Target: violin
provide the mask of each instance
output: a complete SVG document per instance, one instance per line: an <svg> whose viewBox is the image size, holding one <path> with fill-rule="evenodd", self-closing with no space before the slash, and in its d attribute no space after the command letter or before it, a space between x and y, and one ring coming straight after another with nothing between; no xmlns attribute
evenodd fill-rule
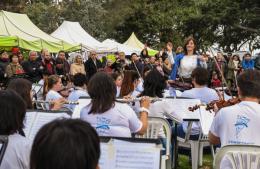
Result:
<svg viewBox="0 0 260 169"><path fill-rule="evenodd" d="M241 102L242 101L238 98L231 98L233 99L226 100L220 99L222 100L216 100L211 102L207 104L206 103L206 108L204 108L208 111L213 110L214 108L215 103L218 108L218 109L222 109L220 108L231 106ZM201 105L196 105L192 107L187 108L190 110L188 111L192 111L192 112L200 108Z"/></svg>
<svg viewBox="0 0 260 169"><path fill-rule="evenodd" d="M168 81L169 85L172 87L181 91L189 90L192 89L192 84L190 83L182 82L178 80L173 80L175 81Z"/></svg>

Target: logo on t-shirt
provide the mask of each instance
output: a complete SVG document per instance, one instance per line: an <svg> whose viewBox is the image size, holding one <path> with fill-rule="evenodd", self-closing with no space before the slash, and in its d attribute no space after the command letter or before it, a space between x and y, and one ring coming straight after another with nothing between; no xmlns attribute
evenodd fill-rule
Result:
<svg viewBox="0 0 260 169"><path fill-rule="evenodd" d="M100 135L104 135L108 134L108 132L110 128L109 126L111 122L111 120L107 118L103 117L97 117L97 124L96 129L99 134Z"/></svg>
<svg viewBox="0 0 260 169"><path fill-rule="evenodd" d="M248 124L250 120L250 119L244 116L242 116L238 115L237 118L235 125L236 131L236 137L238 140L239 135L244 128L248 128Z"/></svg>

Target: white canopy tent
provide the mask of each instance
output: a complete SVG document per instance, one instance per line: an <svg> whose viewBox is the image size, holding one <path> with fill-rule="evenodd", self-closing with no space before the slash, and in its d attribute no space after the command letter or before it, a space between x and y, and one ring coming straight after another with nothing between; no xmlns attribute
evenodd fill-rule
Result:
<svg viewBox="0 0 260 169"><path fill-rule="evenodd" d="M140 49L132 47L127 45L121 44L111 39L107 39L103 41L102 44L111 48L116 48L118 52L123 52L127 55L131 55L133 53L138 53L138 55L141 51Z"/></svg>
<svg viewBox="0 0 260 169"><path fill-rule="evenodd" d="M99 53L103 53L114 52L117 50L114 48L110 48L110 47L103 44L87 33L81 26L78 22L76 22L64 21L57 30L56 30L51 34L53 37L61 39L66 41L72 44L80 44L82 45L82 49L86 51L94 50Z"/></svg>

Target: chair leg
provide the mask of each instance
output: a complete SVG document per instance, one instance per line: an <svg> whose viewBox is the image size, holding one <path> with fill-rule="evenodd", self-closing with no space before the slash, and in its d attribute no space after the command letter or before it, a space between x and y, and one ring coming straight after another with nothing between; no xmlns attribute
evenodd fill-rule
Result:
<svg viewBox="0 0 260 169"><path fill-rule="evenodd" d="M197 141L191 141L191 150L192 164L192 169L198 169L198 162L199 156L198 158L199 154L199 142Z"/></svg>
<svg viewBox="0 0 260 169"><path fill-rule="evenodd" d="M203 152L204 144L205 143L201 142L199 144L199 166L202 166L203 164Z"/></svg>

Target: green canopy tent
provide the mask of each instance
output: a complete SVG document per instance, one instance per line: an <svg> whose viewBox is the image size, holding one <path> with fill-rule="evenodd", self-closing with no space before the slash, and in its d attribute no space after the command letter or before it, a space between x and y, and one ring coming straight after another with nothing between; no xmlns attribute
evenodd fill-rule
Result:
<svg viewBox="0 0 260 169"><path fill-rule="evenodd" d="M39 51L44 48L48 49L51 53L56 53L61 50L68 51L73 51L80 50L82 46L78 45L73 45L59 39L53 37L49 35L41 30L35 25L33 24L26 14L21 14L9 12L1 10L0 13L0 48L5 49L9 49L14 46L29 50Z"/></svg>

